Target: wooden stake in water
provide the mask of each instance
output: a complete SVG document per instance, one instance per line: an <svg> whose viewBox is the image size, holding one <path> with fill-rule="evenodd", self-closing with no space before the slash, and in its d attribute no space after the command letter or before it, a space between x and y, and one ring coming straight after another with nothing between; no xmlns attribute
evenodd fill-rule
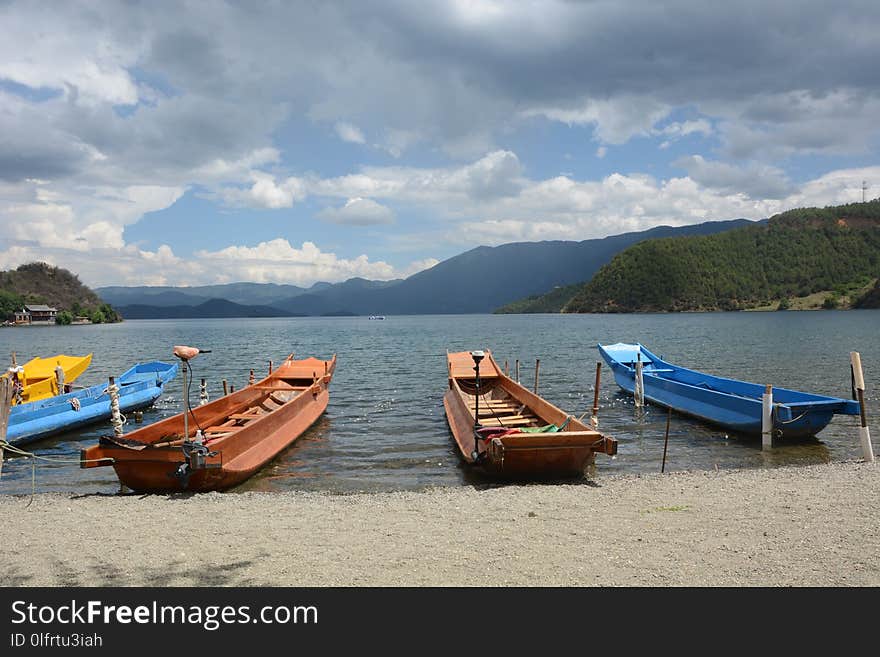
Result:
<svg viewBox="0 0 880 657"><path fill-rule="evenodd" d="M864 399L865 385L859 352L851 352L851 358L852 370L855 382L855 387L860 408L860 426L859 433L863 456L865 462L874 462L874 457L869 429L867 423L866 411Z"/></svg>
<svg viewBox="0 0 880 657"><path fill-rule="evenodd" d="M228 384L226 379L223 379L222 382L223 391L223 395L225 396L229 394L228 388Z"/></svg>
<svg viewBox="0 0 880 657"><path fill-rule="evenodd" d="M268 374L270 374L271 376L273 369L273 361L271 360L269 360L268 365Z"/></svg>
<svg viewBox="0 0 880 657"><path fill-rule="evenodd" d="M661 469L661 473L665 472L665 466L670 428L671 414L672 408L669 406L668 410L665 434L663 456Z"/></svg>
<svg viewBox="0 0 880 657"><path fill-rule="evenodd" d="M636 407L639 408L644 405L644 391L643 368L640 351L637 355L637 361L635 365L634 401Z"/></svg>
<svg viewBox="0 0 880 657"><path fill-rule="evenodd" d="M110 398L111 416L111 422L114 428L114 435L120 438L123 434L123 423L119 403L119 399L118 388L115 382L115 377L109 377L108 393Z"/></svg>
<svg viewBox="0 0 880 657"><path fill-rule="evenodd" d="M520 381L520 364L519 359L516 359L515 364L515 379L518 384Z"/></svg>
<svg viewBox="0 0 880 657"><path fill-rule="evenodd" d="M540 359L536 359L535 375L534 386L534 392L537 396L538 393L539 377Z"/></svg>
<svg viewBox="0 0 880 657"><path fill-rule="evenodd" d="M592 414L590 419L591 425L595 428L599 427L598 426L599 395L601 372L601 362L596 362L596 369L594 389L594 397L592 410Z"/></svg>
<svg viewBox="0 0 880 657"><path fill-rule="evenodd" d="M7 436L8 422L14 395L14 382L8 377L0 378L0 442L5 441ZM4 455L3 448L0 446L0 474L2 474L2 467Z"/></svg>
<svg viewBox="0 0 880 657"><path fill-rule="evenodd" d="M772 385L766 385L762 400L762 450L768 450L772 449L773 413L772 414L773 402Z"/></svg>
<svg viewBox="0 0 880 657"><path fill-rule="evenodd" d="M508 361L507 358L504 363L504 375L507 376L508 376L509 372Z"/></svg>

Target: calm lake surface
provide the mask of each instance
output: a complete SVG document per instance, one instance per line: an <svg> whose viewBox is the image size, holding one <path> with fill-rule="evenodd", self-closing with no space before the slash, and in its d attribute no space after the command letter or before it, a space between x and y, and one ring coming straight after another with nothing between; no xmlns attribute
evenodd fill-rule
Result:
<svg viewBox="0 0 880 657"><path fill-rule="evenodd" d="M207 377L211 399L222 394L222 378L239 387L246 384L251 367L264 376L270 359L278 363L291 352L324 358L339 354L328 411L301 439L236 491L324 490L333 492L382 491L479 484L480 478L462 464L445 420L442 399L446 386L445 352L489 348L499 363L521 361L521 381L529 387L534 383L535 358L541 359L539 393L566 411L579 416L591 407L597 343L637 342L677 364L725 376L842 397L850 397L849 351L860 351L866 378L869 423L880 416L880 311L795 312L622 315L535 315L391 316L381 322L358 318L315 318L127 321L116 325L12 328L0 329L0 353L4 362L14 350L20 363L34 356L94 353L91 367L76 383L89 386L121 373L137 361L172 360L171 348L178 343L214 350L195 359L191 403L198 404L198 378ZM760 440L738 438L684 417L672 415L666 471L814 464L860 458L856 417L837 416L818 438L761 451ZM589 476L660 471L667 411L653 406L637 414L631 398L618 389L604 363L600 400L600 429L620 441L616 458L598 455ZM35 488L40 492L115 493L120 487L112 467L81 470L74 464L37 463ZM42 455L78 459L79 450L111 430L108 422L33 444L27 448ZM18 459L4 462L0 493L31 493L31 460ZM178 375L155 406L144 413L145 424L182 411L182 378Z"/></svg>

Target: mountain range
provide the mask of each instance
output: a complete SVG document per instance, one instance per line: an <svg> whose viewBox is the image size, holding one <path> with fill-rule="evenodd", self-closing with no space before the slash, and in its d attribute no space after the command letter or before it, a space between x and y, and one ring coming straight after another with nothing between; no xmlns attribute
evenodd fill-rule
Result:
<svg viewBox="0 0 880 657"><path fill-rule="evenodd" d="M549 241L512 243L494 247L479 246L402 280L374 281L357 278L334 284L322 282L307 288L290 285L246 283L192 287L104 287L95 289L101 298L115 307L127 318L232 317L319 315L373 315L487 313L519 299L548 292L557 287L586 282L619 252L644 240L689 235L708 235L755 223L743 219L676 227L662 226L648 230L583 241Z"/></svg>

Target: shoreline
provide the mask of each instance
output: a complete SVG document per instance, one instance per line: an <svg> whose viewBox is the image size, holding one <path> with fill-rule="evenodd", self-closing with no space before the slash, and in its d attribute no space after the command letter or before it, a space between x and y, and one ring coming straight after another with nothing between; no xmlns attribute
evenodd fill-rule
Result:
<svg viewBox="0 0 880 657"><path fill-rule="evenodd" d="M331 494L317 492L208 494L177 496L36 494L0 496L0 542L8 558L0 577L2 586L724 586L880 586L880 508L875 499L880 486L880 465L849 461L814 466L602 476L577 484L525 484L478 489L470 486L431 489L421 492Z"/></svg>

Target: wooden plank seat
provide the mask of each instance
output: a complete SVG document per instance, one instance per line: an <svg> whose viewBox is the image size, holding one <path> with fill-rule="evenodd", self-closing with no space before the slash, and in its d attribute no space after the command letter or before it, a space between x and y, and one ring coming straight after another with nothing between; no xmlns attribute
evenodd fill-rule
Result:
<svg viewBox="0 0 880 657"><path fill-rule="evenodd" d="M239 420L250 420L259 418L266 414L265 412L261 412L257 412L251 413L250 412L242 413L231 414L228 419Z"/></svg>
<svg viewBox="0 0 880 657"><path fill-rule="evenodd" d="M532 417L520 417L518 418L506 418L481 420L480 424L484 426L499 426L503 427L524 426L535 423L538 418Z"/></svg>

